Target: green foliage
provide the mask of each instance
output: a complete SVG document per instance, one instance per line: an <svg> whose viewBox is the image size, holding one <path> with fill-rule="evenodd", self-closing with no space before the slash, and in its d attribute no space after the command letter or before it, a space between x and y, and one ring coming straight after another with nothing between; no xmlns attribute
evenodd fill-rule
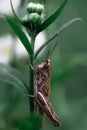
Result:
<svg viewBox="0 0 87 130"><path fill-rule="evenodd" d="M11 19L7 16L5 16L8 23L12 29L16 34L22 42L27 51L30 56L32 55L33 51L29 41L26 36L22 30L17 24L18 23L16 23ZM59 17L63 10L67 2L67 0L65 0L60 7L60 8L57 9L55 13L54 13L43 22L42 22L40 26L38 24L38 27L36 33L36 34L34 34L34 31L33 34L34 35L35 35L39 33L40 32L46 28L51 24ZM49 44L47 43L51 43L51 42L55 37L59 36L59 34L63 31L69 26L73 23L77 21L81 21L81 19L79 18L75 18L66 23L61 27L59 29L54 35L53 33L53 36L44 43L37 51L37 53L36 51L34 57L36 60L37 55L41 52L42 48L43 50L45 46ZM11 6L13 13L15 17L16 18L18 19L15 12L13 8L12 2L11 1ZM33 30L33 28L31 29ZM29 25L28 26L29 28Z"/></svg>
<svg viewBox="0 0 87 130"><path fill-rule="evenodd" d="M19 71L9 66L2 64L0 64L0 80L6 83L10 84L15 87L19 89L21 91L19 92L26 93L27 93L27 90L23 80L22 75Z"/></svg>
<svg viewBox="0 0 87 130"><path fill-rule="evenodd" d="M79 18L75 18L66 23L61 27L60 27L56 33L54 34L52 35L54 36L49 37L51 38L47 40L36 52L34 57L36 60L36 58L40 52L44 49L44 47L51 43L51 41L62 33L62 31L63 31L67 28L72 24L77 21L81 21L83 20Z"/></svg>
<svg viewBox="0 0 87 130"><path fill-rule="evenodd" d="M12 0L10 0L10 3L12 11L14 15L14 16L19 23L21 23L21 21L16 14L14 8L13 7Z"/></svg>
<svg viewBox="0 0 87 130"><path fill-rule="evenodd" d="M22 30L20 26L8 16L5 15L5 17L8 23L17 36L19 38L26 49L29 55L30 54L32 53L32 48L28 39L24 32Z"/></svg>
<svg viewBox="0 0 87 130"><path fill-rule="evenodd" d="M42 31L48 27L50 25L59 17L63 10L68 0L65 0L59 8L49 17L41 24L37 31L37 33L41 32Z"/></svg>
<svg viewBox="0 0 87 130"><path fill-rule="evenodd" d="M35 36L36 35L45 29L53 23L61 14L68 0L64 0L64 1L58 9L49 17L43 22L38 26L37 27L36 32ZM30 27L31 25L30 24L30 20L29 23L24 24L25 23L21 21L17 16L14 10L11 0L10 0L12 11L16 19L21 23L22 23L26 26L24 27L30 28L28 27L32 28ZM36 3L35 6L34 8L36 8ZM32 14L32 13L33 12L29 13ZM33 4L32 7L33 9ZM35 28L34 26L33 30L34 28ZM37 8L38 8L38 7L37 6ZM30 7L30 9L31 9L31 8ZM36 12L36 9L35 10ZM32 30L31 30L31 31L32 31Z"/></svg>

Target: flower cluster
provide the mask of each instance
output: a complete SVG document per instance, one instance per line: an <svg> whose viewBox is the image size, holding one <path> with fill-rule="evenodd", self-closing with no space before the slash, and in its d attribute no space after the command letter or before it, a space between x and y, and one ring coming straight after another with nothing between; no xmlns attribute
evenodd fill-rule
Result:
<svg viewBox="0 0 87 130"><path fill-rule="evenodd" d="M22 18L22 24L27 28L30 30L34 30L37 29L37 28L41 23L43 20L43 14L44 6L40 4L30 3L29 3L26 8L28 13Z"/></svg>

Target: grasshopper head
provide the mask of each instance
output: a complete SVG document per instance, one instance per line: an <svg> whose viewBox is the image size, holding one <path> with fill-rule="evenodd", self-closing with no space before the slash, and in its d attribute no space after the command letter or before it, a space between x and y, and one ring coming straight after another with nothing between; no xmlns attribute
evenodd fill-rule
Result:
<svg viewBox="0 0 87 130"><path fill-rule="evenodd" d="M36 71L39 72L46 71L44 72L48 71L46 72L50 71L50 68L51 64L50 59L47 59L47 60L40 63L37 67Z"/></svg>

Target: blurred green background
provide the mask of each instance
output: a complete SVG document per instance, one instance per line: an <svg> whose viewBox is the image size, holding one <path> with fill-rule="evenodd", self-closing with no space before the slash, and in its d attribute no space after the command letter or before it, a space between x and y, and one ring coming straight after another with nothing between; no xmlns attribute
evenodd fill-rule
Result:
<svg viewBox="0 0 87 130"><path fill-rule="evenodd" d="M44 128L44 130L48 129L49 130L57 130L55 129L64 130L86 130L87 128L87 2L86 0L80 1L82 0L68 0L68 2L62 14L59 19L48 28L47 29L44 33L45 33L46 37L48 37L53 33L57 31L59 27L71 19L78 17L82 18L84 20L81 22L77 22L73 24L54 40L53 40L51 45L43 51L47 52L53 43L58 42L58 44L54 52L51 57L52 66L51 69L51 86L50 99L53 107L56 113L59 117L61 122L61 124L59 128L54 127L51 122L48 118L46 118L46 122ZM11 120L15 118L20 118L24 116L28 115L29 110L28 109L28 100L27 98L23 99L21 98L25 95L21 95L19 91L14 87L1 81L0 82L0 129L6 128L7 125L10 125ZM0 58L5 56L1 54L5 53L11 58L8 63L15 68L16 68L23 74L24 78L28 85L28 67L25 62L28 58L27 55L23 56L18 56L16 53L16 49L15 44L17 41L17 39L13 33L4 19L0 18L0 39L2 39L2 36L6 41L6 45L9 44L9 39L6 39L6 36L11 35L12 39L12 43L10 47L10 51L6 48L7 49L1 52L0 53ZM40 2L45 4L46 12L45 11L47 17L57 9L61 2L61 0L37 0L37 2L41 1ZM23 11L24 10L23 5L26 5L26 2L32 2L28 0L27 1L21 0L19 5L16 11L17 11L19 16L23 16L22 10ZM3 41L0 41L0 51L2 47ZM8 1L9 3L9 0L5 0ZM0 60L1 63L1 59Z"/></svg>

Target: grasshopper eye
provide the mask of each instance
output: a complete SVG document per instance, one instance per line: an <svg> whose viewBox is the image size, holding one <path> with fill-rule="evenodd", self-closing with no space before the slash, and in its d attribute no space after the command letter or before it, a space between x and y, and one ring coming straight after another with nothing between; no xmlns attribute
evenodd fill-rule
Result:
<svg viewBox="0 0 87 130"><path fill-rule="evenodd" d="M44 63L44 68L48 68L49 67L47 63L45 65Z"/></svg>
<svg viewBox="0 0 87 130"><path fill-rule="evenodd" d="M48 59L47 59L44 65L44 68L49 68L50 64L50 60Z"/></svg>

